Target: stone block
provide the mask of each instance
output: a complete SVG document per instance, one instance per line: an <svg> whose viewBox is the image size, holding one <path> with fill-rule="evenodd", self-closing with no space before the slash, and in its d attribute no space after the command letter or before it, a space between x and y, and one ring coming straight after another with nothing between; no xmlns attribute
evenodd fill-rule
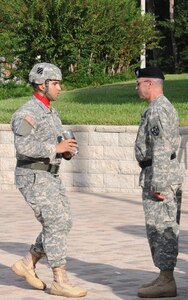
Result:
<svg viewBox="0 0 188 300"><path fill-rule="evenodd" d="M102 174L109 173L113 173L115 174L119 172L118 161L116 160L89 160L88 162L89 168L88 172L90 173L97 174L95 173Z"/></svg>
<svg viewBox="0 0 188 300"><path fill-rule="evenodd" d="M11 171L9 170L13 171L15 170L16 162L16 158L14 157L0 157L0 171Z"/></svg>
<svg viewBox="0 0 188 300"><path fill-rule="evenodd" d="M107 125L109 126L105 125L97 125L95 131L97 132L101 132L106 133L104 132L116 133L125 132L126 130L126 126L115 126Z"/></svg>
<svg viewBox="0 0 188 300"><path fill-rule="evenodd" d="M61 173L60 176L64 185L67 190L68 187L72 187L73 185L73 174L71 173Z"/></svg>
<svg viewBox="0 0 188 300"><path fill-rule="evenodd" d="M13 144L14 142L14 137L12 131L0 131L0 144Z"/></svg>
<svg viewBox="0 0 188 300"><path fill-rule="evenodd" d="M135 161L119 161L119 170L121 174L126 174L130 175L130 174L134 175L135 174L139 174L140 172L140 167L139 167L137 162Z"/></svg>
<svg viewBox="0 0 188 300"><path fill-rule="evenodd" d="M119 139L119 146L129 146L129 147L134 145L136 137L136 134L132 133L119 133L118 137Z"/></svg>
<svg viewBox="0 0 188 300"><path fill-rule="evenodd" d="M78 173L73 175L73 184L74 186L83 187L89 187L93 188L94 187L102 188L103 186L103 174L86 174Z"/></svg>
<svg viewBox="0 0 188 300"><path fill-rule="evenodd" d="M142 192L142 189L139 185L139 175L135 175L137 176L134 176L134 188L136 189L140 189Z"/></svg>
<svg viewBox="0 0 188 300"><path fill-rule="evenodd" d="M0 191L9 191L16 192L17 190L16 186L15 185L11 183L12 184L0 184Z"/></svg>
<svg viewBox="0 0 188 300"><path fill-rule="evenodd" d="M126 160L130 161L133 160L134 150L134 148L132 147L122 147L114 146L112 143L111 147L104 146L104 159L111 159L122 160L120 161Z"/></svg>
<svg viewBox="0 0 188 300"><path fill-rule="evenodd" d="M107 188L119 188L130 189L134 189L134 177L133 175L129 175L113 174L104 174L104 187Z"/></svg>
<svg viewBox="0 0 188 300"><path fill-rule="evenodd" d="M110 146L112 145L117 146L118 144L118 133L108 133L94 132L90 132L89 135L89 145L100 146Z"/></svg>
<svg viewBox="0 0 188 300"><path fill-rule="evenodd" d="M3 158L8 157L14 157L15 155L15 149L13 144L0 144L0 157L5 157Z"/></svg>
<svg viewBox="0 0 188 300"><path fill-rule="evenodd" d="M89 160L79 159L74 158L70 161L63 160L63 161L60 169L61 173L67 172L65 173L88 173L89 167Z"/></svg>
<svg viewBox="0 0 188 300"><path fill-rule="evenodd" d="M86 145L90 144L89 143L89 133L87 132L74 132L75 137L79 146Z"/></svg>
<svg viewBox="0 0 188 300"><path fill-rule="evenodd" d="M103 151L104 147L102 146L89 146L81 145L79 150L80 150L79 152L78 159L102 159L104 154L104 149Z"/></svg>
<svg viewBox="0 0 188 300"><path fill-rule="evenodd" d="M126 126L126 129L128 130L126 130L128 133L132 133L137 134L138 130L139 127L136 125L129 125L131 126Z"/></svg>
<svg viewBox="0 0 188 300"><path fill-rule="evenodd" d="M12 171L1 171L0 174L0 184L9 185L14 185L14 172Z"/></svg>

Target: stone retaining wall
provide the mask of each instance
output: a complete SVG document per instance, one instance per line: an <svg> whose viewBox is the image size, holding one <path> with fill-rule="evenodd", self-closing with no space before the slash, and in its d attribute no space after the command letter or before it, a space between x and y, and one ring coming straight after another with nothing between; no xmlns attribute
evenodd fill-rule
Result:
<svg viewBox="0 0 188 300"><path fill-rule="evenodd" d="M64 124L63 129L71 128L75 133L80 148L80 152L78 157L68 161L63 160L61 167L60 173L68 191L101 192L140 193L141 189L138 185L139 168L134 156L134 143L138 127L134 126L88 126L84 125L72 126L65 126ZM0 124L0 190L8 190L15 189L14 180L14 170L16 162L15 155L15 151L13 141L13 135L8 124ZM178 153L178 157L185 171L184 184L184 190L188 193L188 127L180 127L181 139L181 145Z"/></svg>

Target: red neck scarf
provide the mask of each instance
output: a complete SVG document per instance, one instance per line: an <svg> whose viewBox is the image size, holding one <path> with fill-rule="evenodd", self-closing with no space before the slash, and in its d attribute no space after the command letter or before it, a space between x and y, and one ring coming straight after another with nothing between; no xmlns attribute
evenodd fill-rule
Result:
<svg viewBox="0 0 188 300"><path fill-rule="evenodd" d="M48 98L44 96L39 94L36 92L34 92L34 96L39 100L49 109L50 109L50 102Z"/></svg>

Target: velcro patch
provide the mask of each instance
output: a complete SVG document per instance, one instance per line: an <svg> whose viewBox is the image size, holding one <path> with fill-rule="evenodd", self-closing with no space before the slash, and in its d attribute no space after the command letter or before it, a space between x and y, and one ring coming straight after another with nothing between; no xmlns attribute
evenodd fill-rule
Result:
<svg viewBox="0 0 188 300"><path fill-rule="evenodd" d="M25 115L24 120L28 123L33 127L35 127L35 121L31 116L27 115Z"/></svg>
<svg viewBox="0 0 188 300"><path fill-rule="evenodd" d="M25 115L25 117L20 119L20 122L18 127L16 133L21 136L26 136L30 134L32 130L35 126L36 122L31 116L27 115Z"/></svg>

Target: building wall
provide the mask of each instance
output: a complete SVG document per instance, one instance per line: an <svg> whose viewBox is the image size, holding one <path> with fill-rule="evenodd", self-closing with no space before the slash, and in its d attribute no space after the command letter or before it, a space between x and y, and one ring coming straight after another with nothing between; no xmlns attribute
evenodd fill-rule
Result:
<svg viewBox="0 0 188 300"><path fill-rule="evenodd" d="M141 189L138 185L138 180L140 169L134 157L134 144L138 127L136 126L88 126L86 125L70 126L65 125L63 129L71 128L74 132L80 148L80 152L78 156L70 161L63 160L60 171L60 174L65 184L67 191L99 192L128 193L141 193ZM15 151L13 141L13 135L8 124L0 124L0 190L8 190L15 189L14 180L14 171L16 162L15 155ZM184 191L188 192L188 127L180 127L181 139L181 145L178 153L178 157L184 170Z"/></svg>

